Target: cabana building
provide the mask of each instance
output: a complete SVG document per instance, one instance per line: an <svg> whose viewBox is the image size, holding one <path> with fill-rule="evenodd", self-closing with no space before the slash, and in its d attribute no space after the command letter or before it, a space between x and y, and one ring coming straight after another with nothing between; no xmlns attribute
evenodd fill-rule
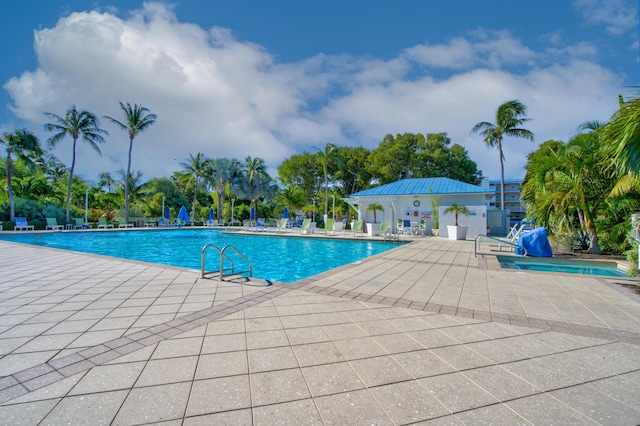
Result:
<svg viewBox="0 0 640 426"><path fill-rule="evenodd" d="M375 214L376 222L390 219L395 229L398 219L409 220L414 228L421 219L426 219L426 229L431 230L434 225L434 211L436 211L439 223L439 234L444 237L448 236L447 225L455 225L455 218L453 213L445 215L444 211L454 203L464 206L470 211L470 215L460 215L458 219L459 225L468 226L467 238L473 238L478 235L488 233L487 201L496 194L491 189L446 178L409 178L372 188L352 194L344 200L358 212L358 218L367 223L367 229L368 233L375 232L374 211L369 207L375 203L383 207L383 211L377 210Z"/></svg>

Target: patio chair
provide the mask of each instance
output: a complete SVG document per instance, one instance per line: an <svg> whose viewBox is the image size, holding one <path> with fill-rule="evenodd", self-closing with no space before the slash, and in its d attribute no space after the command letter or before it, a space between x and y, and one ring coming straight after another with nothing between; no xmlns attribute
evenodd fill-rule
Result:
<svg viewBox="0 0 640 426"><path fill-rule="evenodd" d="M76 218L75 221L75 229L91 229L91 225L87 223L85 223L83 218Z"/></svg>
<svg viewBox="0 0 640 426"><path fill-rule="evenodd" d="M64 226L62 225L58 225L57 223L57 219L55 218L46 218L47 224L45 229L48 230L60 230L64 229Z"/></svg>
<svg viewBox="0 0 640 426"><path fill-rule="evenodd" d="M106 218L102 217L101 216L98 220L98 229L103 229L114 228L114 225L107 222Z"/></svg>
<svg viewBox="0 0 640 426"><path fill-rule="evenodd" d="M289 231L288 224L289 226L289 219L287 218L283 218L279 220L275 228L276 231L279 232L285 232Z"/></svg>
<svg viewBox="0 0 640 426"><path fill-rule="evenodd" d="M327 218L324 228L321 229L321 231L325 234L330 231L335 235L334 227L335 221L334 219Z"/></svg>
<svg viewBox="0 0 640 426"><path fill-rule="evenodd" d="M16 217L15 219L15 223L14 230L20 230L20 231L24 230L28 231L30 230L34 230L34 226L33 225L29 225L25 217Z"/></svg>
<svg viewBox="0 0 640 426"><path fill-rule="evenodd" d="M363 234L363 220L354 220L351 226L351 230L345 231L348 232L352 232L355 238L356 235L357 237L357 233Z"/></svg>
<svg viewBox="0 0 640 426"><path fill-rule="evenodd" d="M315 229L315 223L310 221L312 220L311 219L305 218L302 222L300 227L297 231L301 234L307 234L312 233ZM310 225L314 225L313 227Z"/></svg>
<svg viewBox="0 0 640 426"><path fill-rule="evenodd" d="M378 234L384 236L388 231L391 235L392 232L391 227L391 220L382 220Z"/></svg>
<svg viewBox="0 0 640 426"><path fill-rule="evenodd" d="M120 217L116 219L118 220L119 228L129 228L129 227L133 228L133 224L129 223L125 220L125 218Z"/></svg>

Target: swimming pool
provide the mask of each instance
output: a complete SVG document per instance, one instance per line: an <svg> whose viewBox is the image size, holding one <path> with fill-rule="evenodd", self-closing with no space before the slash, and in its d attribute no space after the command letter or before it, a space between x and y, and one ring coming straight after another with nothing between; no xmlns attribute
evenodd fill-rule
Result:
<svg viewBox="0 0 640 426"><path fill-rule="evenodd" d="M556 272L587 275L610 276L627 276L626 271L619 267L616 262L606 261L574 260L546 258L537 258L506 256L496 256L502 268L550 272Z"/></svg>
<svg viewBox="0 0 640 426"><path fill-rule="evenodd" d="M22 243L70 250L201 270L201 250L207 244L213 243L220 248L226 245L234 245L253 265L253 276L269 280L290 283L341 266L352 263L395 247L402 243L392 242L292 237L272 235L266 236L244 235L220 230L198 228L200 229L179 229L124 231L91 231L39 233L0 235L0 239ZM219 266L217 252L209 249L207 257L207 270L217 270ZM233 259L233 252L228 252ZM246 270L242 266L237 269ZM240 265L235 259L236 265Z"/></svg>

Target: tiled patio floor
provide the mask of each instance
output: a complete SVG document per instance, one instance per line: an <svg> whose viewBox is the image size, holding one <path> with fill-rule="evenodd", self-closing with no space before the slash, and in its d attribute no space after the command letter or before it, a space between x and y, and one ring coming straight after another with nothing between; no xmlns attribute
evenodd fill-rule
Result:
<svg viewBox="0 0 640 426"><path fill-rule="evenodd" d="M640 423L640 297L606 279L558 274L530 273L490 269L484 259L473 257L473 243L421 237L412 243L293 285L269 285L261 280L226 282L200 278L195 271L50 249L0 242L0 424L256 424L545 424L600 424L633 425Z"/></svg>

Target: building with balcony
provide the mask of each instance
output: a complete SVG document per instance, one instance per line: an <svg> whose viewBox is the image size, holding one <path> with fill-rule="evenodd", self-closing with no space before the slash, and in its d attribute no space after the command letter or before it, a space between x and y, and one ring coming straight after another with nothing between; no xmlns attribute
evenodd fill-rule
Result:
<svg viewBox="0 0 640 426"><path fill-rule="evenodd" d="M525 218L526 214L526 210L522 203L520 195L522 187L523 179L505 179L504 186L505 203L503 208L509 211L510 220L521 220ZM489 180L488 183L490 189L495 192L495 196L489 200L488 208L493 209L500 208L501 186L500 180Z"/></svg>

